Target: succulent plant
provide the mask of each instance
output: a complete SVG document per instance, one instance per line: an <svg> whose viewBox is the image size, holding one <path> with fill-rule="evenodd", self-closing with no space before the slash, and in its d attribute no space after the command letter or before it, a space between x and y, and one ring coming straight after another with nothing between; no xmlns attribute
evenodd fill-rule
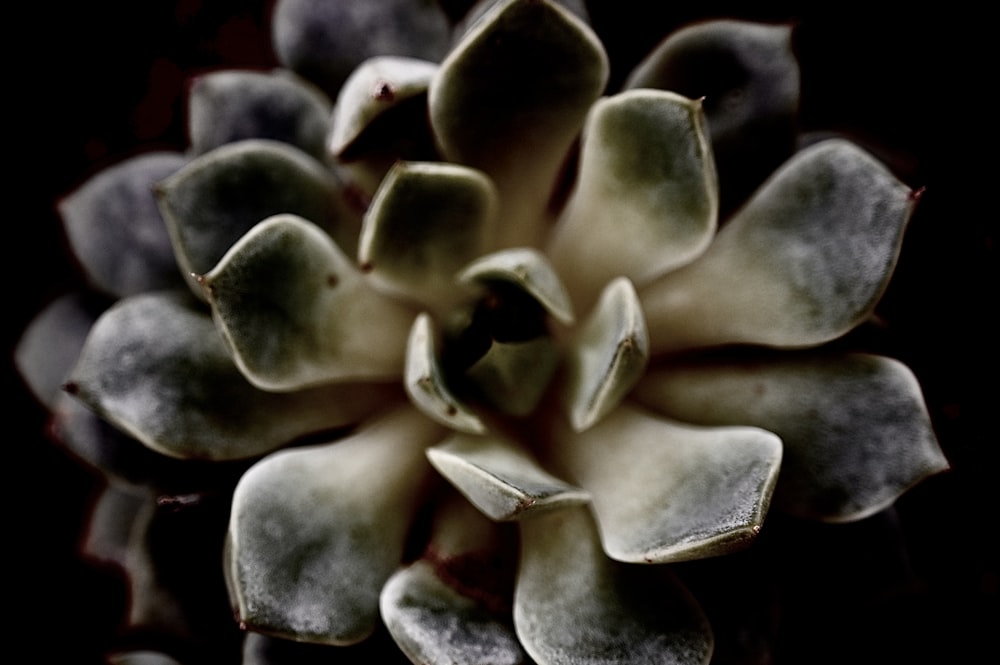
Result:
<svg viewBox="0 0 1000 665"><path fill-rule="evenodd" d="M131 623L197 639L201 598L173 583L186 557L223 575L244 639L243 663L280 662L284 640L345 647L385 630L405 656L418 663L706 663L714 641L707 618L670 565L745 549L762 529L769 509L807 519L850 522L879 512L921 479L946 468L915 378L901 362L832 344L869 319L895 265L906 223L920 197L868 152L844 139L794 142L799 80L788 27L714 20L668 36L626 79L622 90L608 90L609 61L581 3L520 0L476 3L456 26L436 4L398 0L363 3L281 0L274 11L275 49L286 69L203 74L190 88L188 153L146 153L104 170L66 198L61 209L68 239L92 287L118 301L100 314L75 295L57 301L33 322L18 348L18 364L67 448L109 475L86 544L90 556L122 565L131 575ZM200 549L179 548L166 559L150 544L184 531L171 520L193 505ZM767 177L744 165L748 149L779 167ZM115 662L175 662L168 655L136 651Z"/></svg>

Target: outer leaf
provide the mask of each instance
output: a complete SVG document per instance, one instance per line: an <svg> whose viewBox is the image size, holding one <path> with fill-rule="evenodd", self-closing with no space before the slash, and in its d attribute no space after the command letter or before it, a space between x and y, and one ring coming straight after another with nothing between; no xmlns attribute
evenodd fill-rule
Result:
<svg viewBox="0 0 1000 665"><path fill-rule="evenodd" d="M604 557L592 518L585 507L545 513L533 519L522 521L522 560L515 592L514 623L523 646L535 661L549 665L607 665L614 664L647 665L707 665L713 648L710 628L696 603L665 567L627 566Z"/></svg>
<svg viewBox="0 0 1000 665"><path fill-rule="evenodd" d="M284 394L265 393L248 384L234 365L209 316L191 308L191 303L179 294L156 293L122 300L96 322L70 378L69 388L106 419L151 448L166 455L185 458L230 459L260 455L307 434L353 424L396 393L390 387L348 384Z"/></svg>
<svg viewBox="0 0 1000 665"><path fill-rule="evenodd" d="M686 421L712 425L747 424L763 427L780 435L784 444L783 468L774 497L776 508L801 516L837 521L860 519L887 507L902 493L928 475L947 469L948 464L937 444L916 380L906 366L886 358L858 354L842 356L794 356L747 363L707 362L668 367L649 374L636 390L637 397L654 409Z"/></svg>
<svg viewBox="0 0 1000 665"><path fill-rule="evenodd" d="M649 356L649 342L644 317L632 284L625 278L619 278L608 284L587 320L576 334L569 352L567 375L563 389L563 397L570 421L575 430L582 431L589 428L617 406L644 372Z"/></svg>
<svg viewBox="0 0 1000 665"><path fill-rule="evenodd" d="M194 80L188 100L188 120L191 148L198 155L226 144L248 139L269 139L293 145L319 160L325 159L325 146L331 103L320 91L289 73L280 70L266 73L247 71L226 70L203 75Z"/></svg>
<svg viewBox="0 0 1000 665"><path fill-rule="evenodd" d="M585 127L578 177L549 249L560 274L571 275L574 300L578 307L587 308L608 281L623 275L639 286L696 258L707 247L715 233L718 208L718 188L711 148L706 135L700 101L693 101L673 93L639 89L603 99L594 104Z"/></svg>
<svg viewBox="0 0 1000 665"><path fill-rule="evenodd" d="M127 564L130 540L134 525L149 499L148 491L142 488L131 487L122 483L109 483L103 487L92 506L85 536L81 546L81 553L90 559L102 564L112 564L124 569Z"/></svg>
<svg viewBox="0 0 1000 665"><path fill-rule="evenodd" d="M78 357L87 335L99 312L79 294L62 296L50 303L31 321L18 341L14 354L14 364L34 396L51 411L55 408L63 385Z"/></svg>
<svg viewBox="0 0 1000 665"><path fill-rule="evenodd" d="M591 104L602 93L608 74L607 60L599 41L584 23L564 9L545 0L502 0L483 15L444 61L429 90L431 122L445 158L483 170L494 180L500 193L502 221L499 247L538 246L544 229L543 220L559 174Z"/></svg>
<svg viewBox="0 0 1000 665"><path fill-rule="evenodd" d="M797 128L795 121L799 98L799 67L792 49L792 28L788 25L770 25L731 20L716 20L695 24L672 33L637 66L625 84L626 88L655 88L673 91L691 98L702 98L722 187L722 210L727 214L744 201L763 180L793 152Z"/></svg>
<svg viewBox="0 0 1000 665"><path fill-rule="evenodd" d="M750 427L702 428L667 420L626 404L584 434L560 431L552 442L551 455L566 476L590 492L605 551L610 557L627 562L661 563L718 555L744 547L759 533L778 474L782 453L781 441L772 433Z"/></svg>
<svg viewBox="0 0 1000 665"><path fill-rule="evenodd" d="M218 265L202 278L215 318L232 351L236 363L251 383L267 390L288 391L331 382L353 380L381 380L402 376L406 335L415 313L371 288L351 262L320 228L294 215L277 215L256 225L227 252Z"/></svg>
<svg viewBox="0 0 1000 665"><path fill-rule="evenodd" d="M340 205L339 195L332 177L320 163L289 145L267 140L248 140L223 146L200 157L163 183L158 193L162 209L170 230L178 262L198 295L203 294L195 279L212 269L235 242L260 221L273 215L287 213L302 216L333 234L335 238L353 249L357 229L352 229Z"/></svg>
<svg viewBox="0 0 1000 665"><path fill-rule="evenodd" d="M776 173L721 232L706 252L697 261L670 273L642 291L641 298L649 326L653 353L694 347L744 343L789 347L814 346L844 334L868 316L887 284L897 258L903 231L915 202L912 193L871 156L847 141L829 140L801 151Z"/></svg>
<svg viewBox="0 0 1000 665"><path fill-rule="evenodd" d="M144 650L142 651L133 651L117 653L109 656L110 665L181 665L180 663L168 655L153 651Z"/></svg>
<svg viewBox="0 0 1000 665"><path fill-rule="evenodd" d="M455 434L427 451L428 458L437 470L443 475L474 505L492 520L520 519L544 509L587 502L590 498L586 492L549 474L524 450L509 440L494 434L479 436L464 434Z"/></svg>
<svg viewBox="0 0 1000 665"><path fill-rule="evenodd" d="M450 27L446 16L437 3L406 0L366 0L362 3L351 0L279 0L272 19L274 48L282 63L317 84L333 98L351 72L369 57L382 55L407 56L437 62L446 54L450 38Z"/></svg>
<svg viewBox="0 0 1000 665"><path fill-rule="evenodd" d="M153 152L128 159L100 172L59 203L59 209L70 245L91 283L99 289L117 297L158 289L179 286L181 282L168 232L153 195L154 186L180 169L188 160L182 154L168 152Z"/></svg>
<svg viewBox="0 0 1000 665"><path fill-rule="evenodd" d="M516 665L524 661L525 655L509 623L498 610L505 605L509 609L509 595L512 589L498 580L507 581L508 563L511 572L509 580L513 580L513 557L506 557L500 530L461 499L446 503L436 517L432 542L422 558L395 573L383 588L380 601L381 616L395 641L412 662L430 664L475 663L479 665ZM504 592L505 598L494 598L493 591Z"/></svg>
<svg viewBox="0 0 1000 665"><path fill-rule="evenodd" d="M230 570L241 622L254 630L299 640L335 644L360 642L374 630L378 617L378 599L381 588L400 563L409 526L431 473L423 456L425 448L441 436L441 428L408 407L388 413L342 442L275 453L254 466L236 487L229 533Z"/></svg>
<svg viewBox="0 0 1000 665"><path fill-rule="evenodd" d="M387 175L366 214L361 234L358 253L358 262L380 289L441 309L455 304L456 298L466 295L455 286L455 275L463 266L484 253L492 241L496 226L497 194L492 182L481 172L461 166L439 163L409 163L399 162Z"/></svg>
<svg viewBox="0 0 1000 665"><path fill-rule="evenodd" d="M404 386L413 404L429 417L442 424L458 431L473 434L484 434L487 428L478 415L462 402L446 384L435 350L435 336L430 316L424 312L416 318L411 329L406 349L406 363L404 381Z"/></svg>
<svg viewBox="0 0 1000 665"><path fill-rule="evenodd" d="M246 463L242 461L224 463L217 461L200 461L170 457L154 451L107 422L78 400L63 392L52 408L51 432L68 451L84 462L105 474L109 480L123 485L146 486L165 493L186 494L210 487L234 483L245 469Z"/></svg>

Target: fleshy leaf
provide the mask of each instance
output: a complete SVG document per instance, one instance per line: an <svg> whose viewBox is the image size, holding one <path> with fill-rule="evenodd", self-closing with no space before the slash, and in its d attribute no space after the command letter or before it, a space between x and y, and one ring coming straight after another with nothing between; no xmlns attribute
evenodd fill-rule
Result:
<svg viewBox="0 0 1000 665"><path fill-rule="evenodd" d="M519 417L528 415L538 406L558 368L560 360L559 350L550 336L544 334L525 341L504 342L493 340L486 353L467 369L464 376L476 396L502 413Z"/></svg>
<svg viewBox="0 0 1000 665"><path fill-rule="evenodd" d="M103 473L113 483L149 486L163 492L189 493L206 487L235 482L246 467L246 462L240 461L225 463L217 461L201 461L169 457L150 449L100 417L77 399L63 392L52 407L50 430L66 450L82 461Z"/></svg>
<svg viewBox="0 0 1000 665"><path fill-rule="evenodd" d="M153 194L154 186L183 167L188 160L184 155L171 152L154 152L133 157L101 171L60 202L59 209L69 243L91 283L100 290L117 297L158 289L176 287L182 285L181 274L176 265L171 240Z"/></svg>
<svg viewBox="0 0 1000 665"><path fill-rule="evenodd" d="M473 434L485 434L486 428L482 420L457 397L446 384L436 353L435 333L430 315L423 313L417 316L410 331L406 349L406 363L404 381L404 386L411 400L424 414L438 422L458 431Z"/></svg>
<svg viewBox="0 0 1000 665"><path fill-rule="evenodd" d="M504 621L500 610L509 609L511 586L503 583L513 580L513 555L506 558L501 530L478 513L465 500L457 499L448 502L437 512L432 540L424 556L409 566L396 572L384 586L380 600L381 615L393 639L412 662L432 664L473 663L480 665L519 665L525 657L507 617ZM503 598L493 598L495 591L505 592Z"/></svg>
<svg viewBox="0 0 1000 665"><path fill-rule="evenodd" d="M632 72L625 84L625 88L655 88L673 91L691 98L702 98L709 132L721 183L722 209L727 214L746 199L760 183L794 151L800 85L798 64L792 48L792 29L790 25L771 25L732 20L715 20L696 24L674 32L656 47Z"/></svg>
<svg viewBox="0 0 1000 665"><path fill-rule="evenodd" d="M109 656L109 662L113 665L181 665L181 663L168 655L159 652L146 650L116 653Z"/></svg>
<svg viewBox="0 0 1000 665"><path fill-rule="evenodd" d="M682 424L625 404L583 434L562 430L553 439L549 456L566 476L590 492L605 552L614 559L637 563L664 563L724 554L748 545L760 530L778 474L782 453L781 441L775 434L753 427L704 427Z"/></svg>
<svg viewBox="0 0 1000 665"><path fill-rule="evenodd" d="M640 401L663 413L690 422L712 425L745 424L766 428L780 436L784 444L783 468L774 496L774 508L800 516L835 521L858 520L888 506L907 489L929 475L946 469L948 464L936 442L918 384L910 371L899 362L883 357L855 354L830 356L794 356L741 363L729 361L704 362L668 366L647 375L635 391Z"/></svg>
<svg viewBox="0 0 1000 665"><path fill-rule="evenodd" d="M436 469L450 481L473 504L492 520L511 520L529 516L539 510L589 501L588 493L549 474L524 450L512 442L496 434L480 435L456 434L427 451L428 458Z"/></svg>
<svg viewBox="0 0 1000 665"><path fill-rule="evenodd" d="M697 260L669 274L640 291L654 353L696 347L746 343L785 347L802 347L820 344L846 333L869 315L890 279L915 198L882 164L856 146L841 140L829 140L806 149L790 159L722 230L707 251Z"/></svg>
<svg viewBox="0 0 1000 665"><path fill-rule="evenodd" d="M127 564L130 537L133 527L148 500L148 491L143 488L131 487L122 483L110 483L103 487L92 506L86 531L81 547L81 553L89 559L102 564L111 564L124 568Z"/></svg>
<svg viewBox="0 0 1000 665"><path fill-rule="evenodd" d="M19 340L14 352L15 366L33 395L50 411L54 409L63 386L78 357L88 333L99 313L81 295L64 295L51 302L33 318Z"/></svg>
<svg viewBox="0 0 1000 665"><path fill-rule="evenodd" d="M358 251L358 262L376 286L390 293L412 299L428 306L442 308L455 304L454 299L463 295L455 284L456 273L465 265L485 252L492 240L496 228L497 193L489 179L479 171L453 164L400 162L387 175L365 215Z"/></svg>
<svg viewBox="0 0 1000 665"><path fill-rule="evenodd" d="M563 8L543 0L501 0L484 14L443 62L429 89L430 118L444 158L483 170L496 182L501 199L499 248L540 245L546 213L556 182L591 104L602 93L608 74L607 58L598 39L584 23Z"/></svg>
<svg viewBox="0 0 1000 665"><path fill-rule="evenodd" d="M515 591L514 622L521 643L532 658L547 665L661 665L707 665L711 655L713 642L710 628L695 600L665 567L628 565L608 559L603 553L589 509L580 507L548 512L521 522L522 561Z"/></svg>
<svg viewBox="0 0 1000 665"><path fill-rule="evenodd" d="M437 69L436 63L410 58L385 56L371 58L360 65L344 84L334 109L329 147L341 175L348 182L351 191L363 208L370 201L382 180L394 164L401 160L409 161L434 160L437 156L427 115L427 91L430 81Z"/></svg>
<svg viewBox="0 0 1000 665"><path fill-rule="evenodd" d="M563 388L563 397L570 421L575 430L582 431L592 426L617 406L645 370L649 356L649 341L644 317L632 284L624 276L609 283L587 319L576 333L568 353L567 374Z"/></svg>
<svg viewBox="0 0 1000 665"><path fill-rule="evenodd" d="M268 139L291 144L319 160L325 159L326 139L331 108L330 100L318 90L288 72L279 70L270 72L224 70L197 77L192 84L188 102L188 120L191 148L195 154L202 154L223 145L247 139Z"/></svg>
<svg viewBox="0 0 1000 665"><path fill-rule="evenodd" d="M178 263L188 276L193 290L200 296L202 292L194 277L210 271L236 241L259 222L273 215L285 213L299 215L328 231L337 240L353 250L358 230L350 228L346 214L341 208L335 181L321 164L302 152L288 145L273 141L254 139L226 145L200 156L162 184L158 192L159 200L173 240Z"/></svg>
<svg viewBox="0 0 1000 665"><path fill-rule="evenodd" d="M230 249L216 267L200 279L220 329L228 342L237 365L252 384L267 390L288 391L337 381L390 379L402 376L406 334L415 315L414 311L375 291L329 236L312 223L293 215L274 215L254 227Z"/></svg>
<svg viewBox="0 0 1000 665"><path fill-rule="evenodd" d="M532 248L514 248L495 252L477 259L462 270L457 277L460 284L477 284L488 286L492 282L501 281L510 283L531 296L550 314L563 324L571 324L574 320L573 309L567 292L557 273L544 254Z"/></svg>
<svg viewBox="0 0 1000 665"><path fill-rule="evenodd" d="M416 2L404 0L280 0L276 6L272 21L273 42L277 56L283 64L318 85L333 98L353 70L370 57L384 55L413 57L436 62L445 56L451 37L451 29L446 15L436 2Z"/></svg>
<svg viewBox="0 0 1000 665"><path fill-rule="evenodd" d="M254 630L298 640L332 644L354 644L371 634L378 620L378 597L383 585L400 564L409 527L432 473L424 457L424 449L441 437L441 428L409 407L387 413L341 442L274 453L251 468L239 483L235 493L229 533L229 566L241 623Z"/></svg>
<svg viewBox="0 0 1000 665"><path fill-rule="evenodd" d="M570 282L577 307L588 307L604 285L617 276L627 276L637 287L696 258L708 245L715 233L718 208L718 189L712 153L705 131L701 103L670 92L639 89L602 99L593 106L584 131L578 178L552 240L550 254L560 274L572 275Z"/></svg>
<svg viewBox="0 0 1000 665"><path fill-rule="evenodd" d="M368 59L358 67L346 81L337 98L328 145L332 154L346 158L358 149L356 144L377 119L408 101L424 96L438 67L436 63L412 58L383 56Z"/></svg>
<svg viewBox="0 0 1000 665"><path fill-rule="evenodd" d="M265 393L249 384L233 363L210 317L196 310L182 293L155 293L122 300L97 320L66 387L102 416L155 451L175 457L219 460L259 456L304 435L355 423L397 393L390 386L343 384L286 394Z"/></svg>

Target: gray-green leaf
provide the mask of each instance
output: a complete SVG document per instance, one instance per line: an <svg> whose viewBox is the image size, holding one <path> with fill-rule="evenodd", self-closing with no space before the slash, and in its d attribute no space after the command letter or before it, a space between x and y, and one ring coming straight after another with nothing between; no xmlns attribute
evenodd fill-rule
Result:
<svg viewBox="0 0 1000 665"><path fill-rule="evenodd" d="M268 139L293 145L320 161L326 156L326 140L332 103L321 92L289 72L278 70L267 72L224 70L203 75L194 80L188 99L188 121L191 149L196 154L202 154L223 145L247 139Z"/></svg>
<svg viewBox="0 0 1000 665"><path fill-rule="evenodd" d="M437 470L449 480L472 504L493 520L505 520L520 519L539 510L589 501L589 494L551 475L526 451L507 439L493 433L484 435L455 434L427 451L428 458Z"/></svg>
<svg viewBox="0 0 1000 665"><path fill-rule="evenodd" d="M387 413L341 442L274 453L252 467L238 484L234 497L229 533L228 563L239 619L252 630L298 640L340 645L359 642L372 633L378 620L378 598L383 585L400 564L409 527L432 474L423 450L442 436L441 428L407 406Z"/></svg>
<svg viewBox="0 0 1000 665"><path fill-rule="evenodd" d="M561 430L549 441L549 455L559 470L590 493L604 548L610 557L627 562L663 563L724 554L750 544L761 528L778 474L782 453L781 441L774 434L754 427L698 427L663 418L626 403L584 434Z"/></svg>
<svg viewBox="0 0 1000 665"><path fill-rule="evenodd" d="M150 290L182 286L181 274L175 262L171 240L153 194L154 186L183 167L188 160L182 154L169 152L152 152L125 160L98 173L59 203L59 209L70 246L92 284L117 298Z"/></svg>
<svg viewBox="0 0 1000 665"><path fill-rule="evenodd" d="M256 225L227 252L218 265L200 279L220 329L230 346L235 362L250 382L266 390L289 391L332 382L394 379L402 376L407 332L416 312L375 290L327 234L313 224L293 215L277 215Z"/></svg>
<svg viewBox="0 0 1000 665"><path fill-rule="evenodd" d="M589 307L607 281L624 275L639 287L666 272L689 262L703 252L715 234L718 208L718 187L712 153L704 126L701 103L670 92L638 89L599 100L592 108L585 127L577 181L556 228L549 251L559 272L568 276L575 304L581 309Z"/></svg>
<svg viewBox="0 0 1000 665"><path fill-rule="evenodd" d="M489 9L462 39L441 66L429 88L430 119L445 159L483 170L494 180L500 193L502 225L498 248L539 245L545 228L546 211L559 174L591 104L602 93L608 74L607 58L598 39L586 24L558 5L534 0L502 0Z"/></svg>
<svg viewBox="0 0 1000 665"><path fill-rule="evenodd" d="M287 213L301 216L324 229L353 253L358 230L342 207L340 193L332 176L320 163L292 146L269 140L252 139L225 145L201 156L164 182L158 191L159 201L169 228L178 262L196 294L203 295L195 277L211 270L236 241L260 221L277 214Z"/></svg>
<svg viewBox="0 0 1000 665"><path fill-rule="evenodd" d="M234 365L210 317L196 309L184 293L154 293L122 300L96 321L67 387L106 419L151 448L169 456L218 460L251 457L266 453L303 435L353 424L398 393L390 386L367 384L341 384L288 394L266 393L250 385Z"/></svg>
<svg viewBox="0 0 1000 665"><path fill-rule="evenodd" d="M802 347L820 344L846 333L869 315L889 281L915 199L911 191L870 155L847 141L830 140L809 147L788 160L724 228L702 256L641 290L640 297L646 314L654 353L697 347L744 343L783 347Z"/></svg>
<svg viewBox="0 0 1000 665"><path fill-rule="evenodd" d="M522 560L515 591L514 619L516 632L528 654L537 662L546 665L706 665L711 655L713 642L710 627L694 599L664 566L631 566L608 559L602 551L594 522L586 506L544 513L520 523L522 534Z"/></svg>
<svg viewBox="0 0 1000 665"><path fill-rule="evenodd" d="M637 398L658 411L689 422L716 425L742 424L760 426L781 436L784 446L783 467L774 496L774 508L804 517L836 521L860 519L886 507L916 482L949 466L937 444L917 382L911 372L898 361L870 355L852 354L827 356L797 355L743 363L724 361L671 365L650 373L636 389Z"/></svg>

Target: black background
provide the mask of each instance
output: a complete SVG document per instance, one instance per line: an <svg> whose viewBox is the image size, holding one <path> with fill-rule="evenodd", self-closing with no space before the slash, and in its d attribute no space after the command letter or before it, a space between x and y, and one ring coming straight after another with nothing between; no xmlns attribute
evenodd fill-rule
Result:
<svg viewBox="0 0 1000 665"><path fill-rule="evenodd" d="M889 326L879 349L909 364L921 383L951 472L929 479L901 499L893 510L857 524L819 527L771 517L757 545L722 568L711 563L682 570L718 627L717 663L976 662L995 647L997 578L995 462L996 432L986 424L995 411L996 373L995 205L988 206L996 162L977 158L996 146L985 96L997 81L969 47L979 16L906 14L882 17L813 5L807 12L790 3L756 3L752 12L737 3L699 3L696 8L649 9L654 3L620 0L593 6L593 19L620 77L667 32L691 20L721 16L797 21L796 42L803 68L803 125L865 136L890 149L906 182L927 189L909 228L900 263L879 311ZM6 36L26 40L8 56L8 164L6 193L15 203L6 221L7 292L15 305L5 318L4 341L11 349L25 324L51 297L80 285L62 238L53 203L88 174L139 149L185 146L183 98L186 77L212 67L270 65L267 0L52 3L18 9ZM13 371L7 371L9 410L14 426L7 438L5 550L16 559L8 570L7 642L31 660L88 664L111 645L125 601L123 587L114 573L80 561L74 553L96 480L44 438L45 412L27 395ZM722 632L749 623L766 629L734 641L723 640Z"/></svg>

